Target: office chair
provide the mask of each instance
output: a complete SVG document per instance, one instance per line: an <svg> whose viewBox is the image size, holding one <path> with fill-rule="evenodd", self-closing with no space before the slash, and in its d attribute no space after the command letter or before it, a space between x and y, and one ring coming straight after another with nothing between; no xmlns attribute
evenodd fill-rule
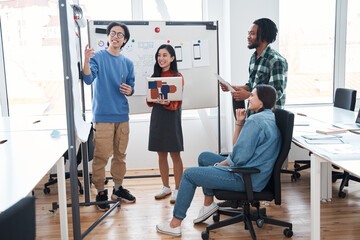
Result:
<svg viewBox="0 0 360 240"><path fill-rule="evenodd" d="M19 240L17 239L26 240L34 240L36 235L35 207L35 198L32 196L23 198L15 204L6 210L0 213L0 239L13 240Z"/></svg>
<svg viewBox="0 0 360 240"><path fill-rule="evenodd" d="M220 190L221 189L214 190L215 197L220 200L225 200L240 201L243 211L227 210L219 209L213 217L215 223L207 226L205 231L202 232L202 239L206 240L209 239L209 234L210 230L219 228L240 222L244 222L245 226L245 229L249 230L253 240L256 239L255 231L252 225L252 221L255 221L257 226L260 228L266 223L274 225L286 227L286 228L283 232L286 237L290 238L293 234L291 223L274 219L267 217L266 211L265 207L260 209L260 201L270 201L275 200L276 205L281 205L281 184L280 177L282 165L286 158L289 152L292 138L294 119L294 115L286 110L276 109L275 111L276 123L281 133L282 143L281 149L274 166L272 175L266 187L260 192L252 192L251 174L261 172L255 168L230 168L229 171L233 173L242 173L245 184L246 192L240 192ZM232 217L219 222L220 215L226 215ZM256 210L250 211L250 206L256 207Z"/></svg>
<svg viewBox="0 0 360 240"><path fill-rule="evenodd" d="M93 144L93 131L91 128L88 138L87 142L88 154L88 159L90 162L93 158L94 147ZM49 194L50 190L49 186L50 186L57 183L57 174L55 173L56 174L51 174L50 173L48 182L45 183L43 191L45 194ZM79 148L76 156L77 162L77 166L81 163L82 157L82 155L81 148ZM84 193L83 187L79 179L78 178L79 193L82 194ZM68 155L68 151L66 151L63 156L64 158L64 165L69 158ZM70 172L66 172L65 175L65 179L71 178L70 177ZM78 177L82 177L83 175L81 170L78 170Z"/></svg>
<svg viewBox="0 0 360 240"><path fill-rule="evenodd" d="M335 92L334 103L334 107L338 107L344 109L352 111L354 111L356 100L356 90L343 88L337 88ZM282 173L287 173L292 174L291 177L291 181L297 181L295 180L301 177L300 171L310 168L311 166L310 160L295 160L294 163L294 170L288 170L284 169L283 168ZM342 179L346 176L342 174L338 172L334 172L332 181L334 182L338 179ZM340 195L344 197L345 197L346 193L341 193L343 188L340 187L339 193L339 197ZM333 166L337 169L340 169L335 166ZM311 152L309 152L309 157L311 154ZM346 185L347 187L347 182Z"/></svg>
<svg viewBox="0 0 360 240"><path fill-rule="evenodd" d="M342 88L337 88L335 92L334 103L334 107L336 107L352 111L354 111L355 107L357 90Z"/></svg>
<svg viewBox="0 0 360 240"><path fill-rule="evenodd" d="M355 108L356 98L357 91L352 89L341 88L337 88L335 94L334 106L352 111L354 111ZM343 172L333 171L332 174L332 181L333 183L337 181L338 179L342 179L342 181L339 188L338 196L341 198L345 198L346 194L343 190L345 186L348 186L349 180L360 182L360 178L356 177L345 171ZM333 165L333 168L338 169L340 169L339 168Z"/></svg>

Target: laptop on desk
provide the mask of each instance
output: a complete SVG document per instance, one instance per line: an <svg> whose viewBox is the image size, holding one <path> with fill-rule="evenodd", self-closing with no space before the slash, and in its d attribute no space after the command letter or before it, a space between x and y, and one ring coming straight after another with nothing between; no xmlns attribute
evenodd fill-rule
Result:
<svg viewBox="0 0 360 240"><path fill-rule="evenodd" d="M360 130L360 108L355 122L356 123L345 123L339 124L336 126L349 130L353 130L355 131Z"/></svg>

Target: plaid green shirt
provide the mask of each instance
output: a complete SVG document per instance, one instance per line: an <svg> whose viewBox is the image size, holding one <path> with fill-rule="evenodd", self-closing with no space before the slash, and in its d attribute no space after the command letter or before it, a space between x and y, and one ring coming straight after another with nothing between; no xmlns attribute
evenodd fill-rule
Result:
<svg viewBox="0 0 360 240"><path fill-rule="evenodd" d="M287 82L287 77L288 65L286 59L268 45L257 59L257 52L255 51L252 56L250 60L249 69L249 80L246 84L249 88L250 93L257 84L267 84L272 86L277 90L277 95L276 108L282 109L284 106L286 97L285 90Z"/></svg>

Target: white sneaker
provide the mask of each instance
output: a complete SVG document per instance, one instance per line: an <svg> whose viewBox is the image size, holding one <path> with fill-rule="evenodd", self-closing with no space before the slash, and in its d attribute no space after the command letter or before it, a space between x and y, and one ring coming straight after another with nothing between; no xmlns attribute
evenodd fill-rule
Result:
<svg viewBox="0 0 360 240"><path fill-rule="evenodd" d="M175 189L172 193L172 194L170 198L170 202L171 204L175 204L177 198L178 192L179 191Z"/></svg>
<svg viewBox="0 0 360 240"><path fill-rule="evenodd" d="M214 202L212 204L208 206L204 206L201 208L199 213L198 218L194 219L193 222L195 224L200 223L206 220L207 219L218 210L219 206Z"/></svg>
<svg viewBox="0 0 360 240"><path fill-rule="evenodd" d="M177 237L177 236L181 236L181 226L174 228L173 229L170 225L170 223L163 223L161 224L157 224L156 227L157 231L161 233Z"/></svg>
<svg viewBox="0 0 360 240"><path fill-rule="evenodd" d="M162 186L164 187L155 195L155 199L162 199L166 197L167 195L171 194L171 188L169 187Z"/></svg>

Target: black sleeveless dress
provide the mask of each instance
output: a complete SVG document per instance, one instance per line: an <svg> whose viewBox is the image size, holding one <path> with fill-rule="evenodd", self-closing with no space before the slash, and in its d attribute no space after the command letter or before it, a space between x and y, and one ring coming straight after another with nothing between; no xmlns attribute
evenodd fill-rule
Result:
<svg viewBox="0 0 360 240"><path fill-rule="evenodd" d="M149 135L148 151L165 152L179 152L184 150L183 143L183 138L181 120L181 107L175 110L170 110L166 109L160 104L154 103L151 115ZM161 77L181 76L181 74L177 73L172 74L168 71L162 73Z"/></svg>
<svg viewBox="0 0 360 240"><path fill-rule="evenodd" d="M149 142L148 149L149 151L164 152L179 152L184 150L183 143L183 138L181 120L181 107L176 110L170 110L166 109L160 104L155 103L153 107L151 116L150 125Z"/></svg>

